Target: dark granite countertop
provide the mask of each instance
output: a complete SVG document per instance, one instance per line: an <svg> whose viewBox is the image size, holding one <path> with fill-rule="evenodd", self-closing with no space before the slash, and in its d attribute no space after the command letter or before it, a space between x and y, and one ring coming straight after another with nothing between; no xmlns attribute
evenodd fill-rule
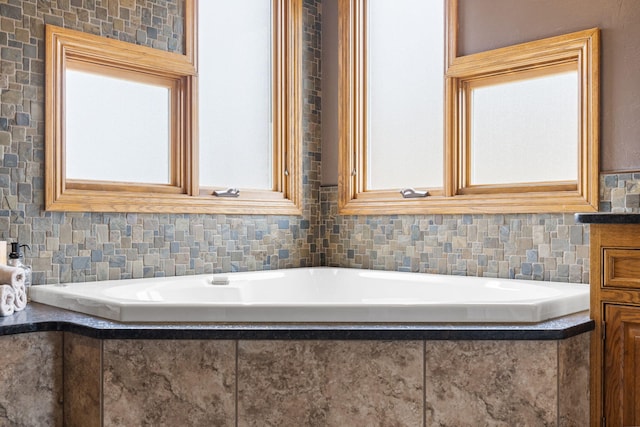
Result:
<svg viewBox="0 0 640 427"><path fill-rule="evenodd" d="M640 224L640 214L636 213L576 213L574 216L576 223L589 224Z"/></svg>
<svg viewBox="0 0 640 427"><path fill-rule="evenodd" d="M0 335L7 335L43 331L65 331L99 339L178 339L305 340L557 340L564 339L595 329L587 311L534 324L464 324L439 323L429 324L376 324L370 323L348 324L333 323L319 324L285 323L151 323L122 323L57 308L37 303L30 303L25 310L8 317L0 317Z"/></svg>

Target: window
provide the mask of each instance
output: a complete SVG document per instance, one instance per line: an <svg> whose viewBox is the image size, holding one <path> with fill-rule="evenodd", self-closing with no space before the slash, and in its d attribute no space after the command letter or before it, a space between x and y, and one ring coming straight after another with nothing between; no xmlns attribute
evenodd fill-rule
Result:
<svg viewBox="0 0 640 427"><path fill-rule="evenodd" d="M339 9L340 29L340 87L339 208L344 214L404 213L408 205L418 204L401 197L400 190L411 188L428 193L432 196L444 196L444 157L445 83L444 74L448 57L454 55L456 3L444 1L401 0L392 2L381 0L341 0Z"/></svg>
<svg viewBox="0 0 640 427"><path fill-rule="evenodd" d="M272 43L273 37L271 0L242 0L221 2L199 1L198 18L198 39L200 47L198 54L199 86L198 91L199 95L200 185L210 187L214 186L271 189L273 185L272 166L273 161L272 108Z"/></svg>
<svg viewBox="0 0 640 427"><path fill-rule="evenodd" d="M47 112L46 209L63 211L182 212L257 214L299 214L301 207L300 55L302 2L298 0L261 0L260 6L254 2L201 2L185 0L185 55L175 54L47 25Z"/></svg>
<svg viewBox="0 0 640 427"><path fill-rule="evenodd" d="M168 206L189 195L189 166L191 162L188 128L183 125L192 119L190 86L194 68L187 56L170 53L48 25L46 53L46 146L45 171L46 181L45 200L47 210L70 211L135 211L148 212L171 211ZM148 160L141 165L141 156ZM152 116L144 113L155 111Z"/></svg>
<svg viewBox="0 0 640 427"><path fill-rule="evenodd" d="M405 186L409 183L420 183L431 188L442 187L443 175L443 155L444 85L444 1L406 0L389 1L381 0L369 0L365 5L365 62L366 82L364 95L366 148L366 162L363 169L367 189L375 191Z"/></svg>
<svg viewBox="0 0 640 427"><path fill-rule="evenodd" d="M299 70L300 66L298 55L300 39L301 0L243 0L223 2L199 1L198 45L199 151L199 192L203 197L228 188L240 188L240 195L237 199L221 198L219 204L226 203L230 205L247 202L243 209L257 209L265 213L275 213L270 207L279 207L283 213L299 213L301 172L299 148L300 140Z"/></svg>
<svg viewBox="0 0 640 427"><path fill-rule="evenodd" d="M572 212L597 210L599 171L598 104L599 30L592 29L457 58L446 71L451 107L447 112L452 129L450 143L454 160L450 166L453 203L468 204L468 211L505 212Z"/></svg>
<svg viewBox="0 0 640 427"><path fill-rule="evenodd" d="M387 3L381 0L343 0L340 11L340 53L342 66L340 79L340 148L339 211L344 214L557 212L597 210L598 150L597 120L598 32L593 30L462 57L455 57L457 0L430 2L402 0L386 11Z"/></svg>

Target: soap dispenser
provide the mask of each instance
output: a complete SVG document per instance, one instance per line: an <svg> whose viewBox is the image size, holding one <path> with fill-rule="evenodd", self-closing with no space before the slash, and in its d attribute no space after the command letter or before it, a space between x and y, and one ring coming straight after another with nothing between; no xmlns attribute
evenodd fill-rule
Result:
<svg viewBox="0 0 640 427"><path fill-rule="evenodd" d="M24 283L27 288L31 285L31 281L32 271L31 267L25 264L23 259L23 255L19 248L25 248L30 249L29 245L20 245L19 242L11 242L11 251L9 254L7 264L10 266L19 267L23 269L25 278Z"/></svg>

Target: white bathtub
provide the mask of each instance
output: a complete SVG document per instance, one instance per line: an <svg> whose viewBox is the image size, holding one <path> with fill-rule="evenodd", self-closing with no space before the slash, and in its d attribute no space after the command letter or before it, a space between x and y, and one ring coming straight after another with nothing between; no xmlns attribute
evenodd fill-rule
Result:
<svg viewBox="0 0 640 427"><path fill-rule="evenodd" d="M380 271L321 267L291 269L272 271L190 276L77 283L64 286L46 285L32 286L30 294L33 301L123 322L510 322L537 322L585 310L589 308L589 285Z"/></svg>

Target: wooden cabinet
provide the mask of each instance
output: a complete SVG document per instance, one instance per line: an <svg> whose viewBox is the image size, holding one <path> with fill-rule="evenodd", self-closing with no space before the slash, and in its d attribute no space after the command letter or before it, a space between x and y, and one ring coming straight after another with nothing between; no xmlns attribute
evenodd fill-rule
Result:
<svg viewBox="0 0 640 427"><path fill-rule="evenodd" d="M592 339L591 358L591 427L599 427L640 426L640 224L590 224L590 252L591 314L596 323L595 334Z"/></svg>
<svg viewBox="0 0 640 427"><path fill-rule="evenodd" d="M604 418L607 426L635 426L640 425L640 359L640 307L633 307L621 305L605 304L606 328L604 346Z"/></svg>

